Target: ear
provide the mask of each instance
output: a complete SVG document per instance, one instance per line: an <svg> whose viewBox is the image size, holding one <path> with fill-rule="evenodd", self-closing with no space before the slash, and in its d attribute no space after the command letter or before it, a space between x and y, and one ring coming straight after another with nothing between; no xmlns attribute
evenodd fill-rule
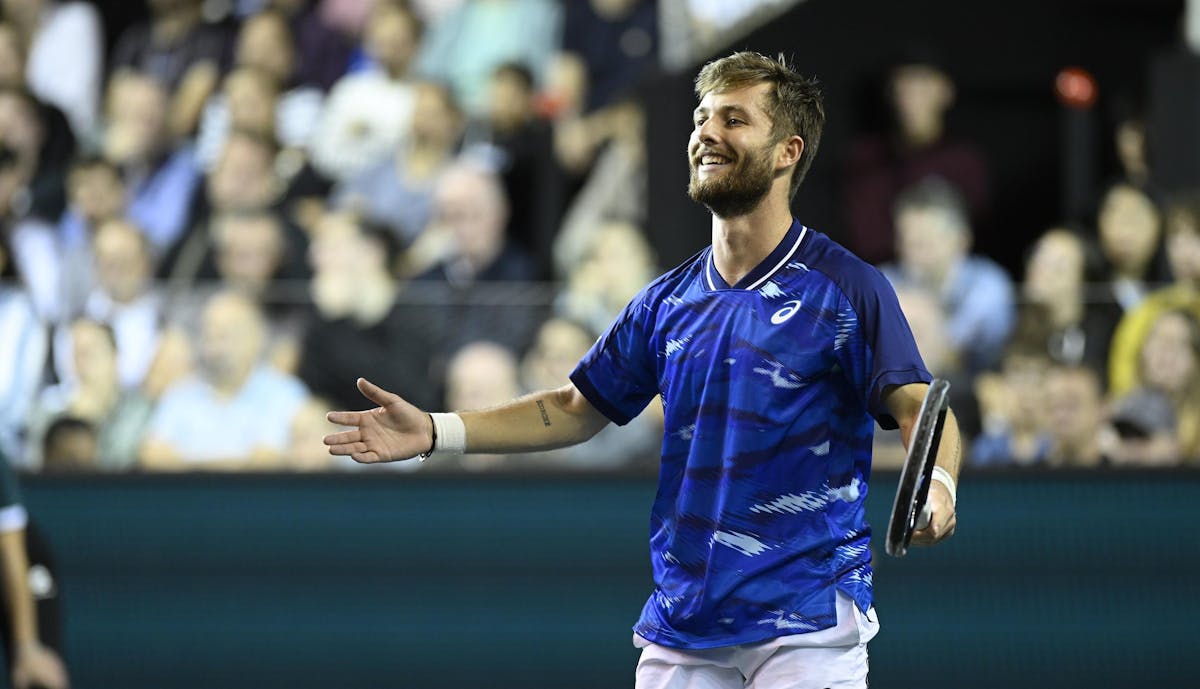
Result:
<svg viewBox="0 0 1200 689"><path fill-rule="evenodd" d="M798 163L805 147L805 142L799 135L793 135L781 141L778 145L780 146L776 164L779 169L788 167Z"/></svg>

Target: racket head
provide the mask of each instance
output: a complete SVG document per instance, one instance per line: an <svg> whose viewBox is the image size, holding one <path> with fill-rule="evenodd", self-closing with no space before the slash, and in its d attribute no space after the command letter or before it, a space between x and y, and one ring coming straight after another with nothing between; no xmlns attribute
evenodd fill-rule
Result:
<svg viewBox="0 0 1200 689"><path fill-rule="evenodd" d="M949 382L943 379L934 379L931 384L922 402L914 429L910 437L909 449L901 472L886 536L885 549L888 554L898 558L905 555L916 527L917 520L927 500L934 466L949 403Z"/></svg>

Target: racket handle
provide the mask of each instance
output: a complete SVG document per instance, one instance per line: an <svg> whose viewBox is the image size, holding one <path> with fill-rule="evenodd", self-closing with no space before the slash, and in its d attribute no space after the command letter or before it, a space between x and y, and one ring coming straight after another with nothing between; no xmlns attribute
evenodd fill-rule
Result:
<svg viewBox="0 0 1200 689"><path fill-rule="evenodd" d="M932 507L927 501L917 518L915 526L916 530L921 530L927 528L930 524L932 512Z"/></svg>

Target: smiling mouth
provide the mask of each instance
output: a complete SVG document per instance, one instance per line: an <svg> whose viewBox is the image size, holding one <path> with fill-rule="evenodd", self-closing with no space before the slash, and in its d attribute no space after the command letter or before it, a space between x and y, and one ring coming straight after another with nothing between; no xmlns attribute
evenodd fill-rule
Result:
<svg viewBox="0 0 1200 689"><path fill-rule="evenodd" d="M728 158L717 154L713 154L705 154L698 157L698 165L705 167L713 167L722 166L730 163L732 161Z"/></svg>

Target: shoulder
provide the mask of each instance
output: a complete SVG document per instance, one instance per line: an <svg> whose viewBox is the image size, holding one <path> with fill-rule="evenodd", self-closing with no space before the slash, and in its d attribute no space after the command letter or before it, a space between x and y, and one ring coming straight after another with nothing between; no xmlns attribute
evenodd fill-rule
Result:
<svg viewBox="0 0 1200 689"><path fill-rule="evenodd" d="M658 301L679 291L689 285L703 270L712 248L706 247L676 267L660 275L647 284L634 299L633 303L647 303Z"/></svg>
<svg viewBox="0 0 1200 689"><path fill-rule="evenodd" d="M895 301L894 290L890 282L879 269L863 260L825 235L810 229L811 235L801 255L809 268L825 275L842 293L851 304L861 313L861 307L878 303L881 296Z"/></svg>

